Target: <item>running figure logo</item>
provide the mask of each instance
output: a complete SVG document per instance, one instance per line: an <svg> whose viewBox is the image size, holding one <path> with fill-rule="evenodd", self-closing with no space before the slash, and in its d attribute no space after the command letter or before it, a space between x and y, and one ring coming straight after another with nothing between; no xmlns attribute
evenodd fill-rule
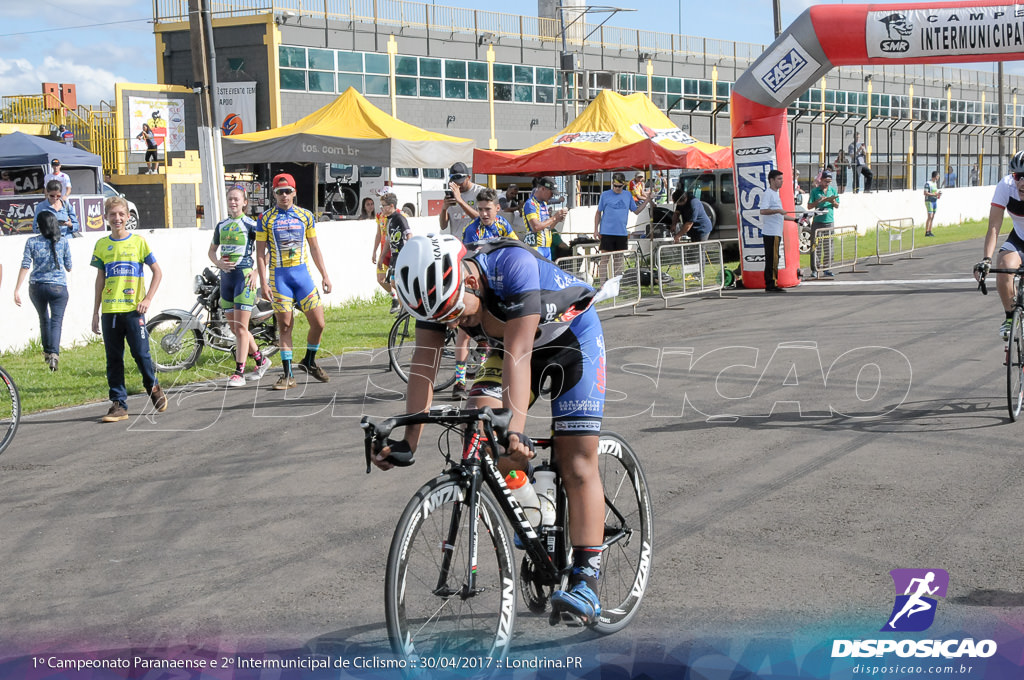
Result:
<svg viewBox="0 0 1024 680"><path fill-rule="evenodd" d="M896 569L889 571L894 583L896 594L894 605L889 620L880 631L919 632L928 629L934 621L938 597L945 598L949 581L949 573L941 569Z"/></svg>

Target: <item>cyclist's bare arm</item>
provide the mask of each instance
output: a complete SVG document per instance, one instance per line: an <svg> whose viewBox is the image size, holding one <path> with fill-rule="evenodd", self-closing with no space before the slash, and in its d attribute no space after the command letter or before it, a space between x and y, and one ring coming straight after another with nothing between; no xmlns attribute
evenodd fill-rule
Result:
<svg viewBox="0 0 1024 680"><path fill-rule="evenodd" d="M440 350L445 343L445 331L417 327L415 331L415 348L410 369L406 405L406 413L413 413L429 411L433 393L433 382L437 373L441 356ZM405 430L405 440L409 443L412 450L416 450L422 429L422 425L408 425ZM388 453L382 452L384 458Z"/></svg>
<svg viewBox="0 0 1024 680"><path fill-rule="evenodd" d="M502 399L504 408L512 409L512 418L509 428L509 432L524 432L526 424L526 413L529 407L531 375L531 361L534 340L540 320L540 314L533 314L522 317L510 319L505 323L503 344L505 357L502 365L503 381ZM517 453L527 457L532 455L527 447L510 437L508 453L513 455Z"/></svg>
<svg viewBox="0 0 1024 680"><path fill-rule="evenodd" d="M983 254L983 258L987 258L991 259L995 251L1004 216L1004 208L993 204L991 205L988 223L988 230L985 237Z"/></svg>

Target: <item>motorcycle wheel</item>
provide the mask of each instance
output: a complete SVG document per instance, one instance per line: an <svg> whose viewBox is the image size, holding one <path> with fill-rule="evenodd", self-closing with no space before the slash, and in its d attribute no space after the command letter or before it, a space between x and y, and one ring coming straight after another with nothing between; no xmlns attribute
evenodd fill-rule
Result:
<svg viewBox="0 0 1024 680"><path fill-rule="evenodd" d="M165 314L159 314L148 322L146 327L149 338L151 356L155 369L160 372L183 370L194 366L202 351L204 344L201 332L195 329L188 329L183 321L177 317Z"/></svg>

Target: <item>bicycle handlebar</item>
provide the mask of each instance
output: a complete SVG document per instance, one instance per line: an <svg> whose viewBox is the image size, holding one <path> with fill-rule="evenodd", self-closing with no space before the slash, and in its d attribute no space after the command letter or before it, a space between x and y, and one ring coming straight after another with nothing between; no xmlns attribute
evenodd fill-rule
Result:
<svg viewBox="0 0 1024 680"><path fill-rule="evenodd" d="M989 268L987 273L1006 274L1024 276L1024 264L1021 267L1013 269L1003 268ZM984 296L988 294L988 289L985 280L986 275L982 274L978 279L978 287Z"/></svg>
<svg viewBox="0 0 1024 680"><path fill-rule="evenodd" d="M364 443L367 471L368 475L372 468L372 456L389 444L388 436L397 427L418 424L437 424L447 426L467 425L478 422L485 422L485 429L490 430L501 441L507 441L508 431L512 416L512 409L494 409L487 407L480 409L460 409L453 407L443 407L424 412L394 416L383 419L374 419L364 415L359 424L364 429ZM413 452L391 453L386 460L397 466L407 466L414 463Z"/></svg>

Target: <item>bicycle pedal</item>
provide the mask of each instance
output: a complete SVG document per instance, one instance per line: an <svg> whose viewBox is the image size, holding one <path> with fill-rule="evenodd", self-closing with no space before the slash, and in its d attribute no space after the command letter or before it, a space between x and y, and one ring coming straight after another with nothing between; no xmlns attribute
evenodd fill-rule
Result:
<svg viewBox="0 0 1024 680"><path fill-rule="evenodd" d="M549 625L554 626L561 623L569 627L580 628L587 627L588 624L582 619L576 615L566 611L553 611L549 617Z"/></svg>

